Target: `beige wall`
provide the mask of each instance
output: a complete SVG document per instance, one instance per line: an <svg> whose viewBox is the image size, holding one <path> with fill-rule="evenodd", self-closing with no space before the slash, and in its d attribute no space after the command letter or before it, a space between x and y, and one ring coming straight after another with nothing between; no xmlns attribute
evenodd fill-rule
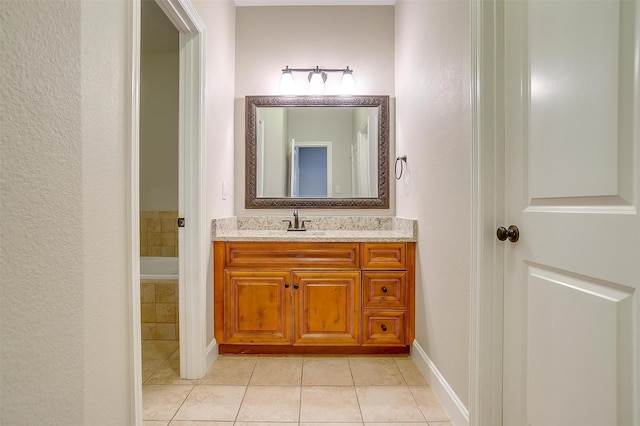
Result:
<svg viewBox="0 0 640 426"><path fill-rule="evenodd" d="M140 210L145 211L178 211L178 123L179 83L179 56L177 50L172 52L150 52L141 54L140 121ZM174 35L177 41L178 35L177 29Z"/></svg>
<svg viewBox="0 0 640 426"><path fill-rule="evenodd" d="M206 27L205 38L205 124L205 151L204 164L206 184L205 191L205 214L207 226L211 223L211 219L232 216L234 197L233 184L234 176L234 86L235 40L235 16L236 10L233 0L220 0L214 1L206 0L193 2ZM208 237L212 231L207 227L204 250L208 259L206 284L207 282L207 328L206 333L207 345L214 340L213 320L213 286L212 245ZM223 184L227 189L226 199L223 199Z"/></svg>
<svg viewBox="0 0 640 426"><path fill-rule="evenodd" d="M130 97L128 63L129 5L124 2L91 2L61 1L1 2L0 15L3 37L0 64L2 161L1 212L2 253L0 269L3 295L0 308L1 424L67 425L131 424L133 392L130 280L127 273L130 256L128 187L129 143L128 122Z"/></svg>
<svg viewBox="0 0 640 426"><path fill-rule="evenodd" d="M236 31L235 135L235 215L269 215L290 213L280 210L244 209L245 182L244 173L244 135L245 124L244 97L248 95L278 95L281 70L286 66L304 68L317 66L329 68L341 68L347 66L353 69L356 82L356 95L394 95L394 6L295 7L237 7ZM391 209L373 210L335 209L330 214L348 215L353 214L394 215L394 193L391 189L390 200ZM337 73L327 79L327 93L334 92L340 80ZM305 210L303 214L328 214L327 210ZM296 80L305 76L296 74Z"/></svg>
<svg viewBox="0 0 640 426"><path fill-rule="evenodd" d="M418 218L419 223L419 238L417 246L416 319L416 339L463 403L469 407L469 322L471 192L470 39L470 7L467 1L430 1L398 0L396 7L396 77L397 115L396 147L398 155L407 155L408 162L404 177L397 184L397 216Z"/></svg>

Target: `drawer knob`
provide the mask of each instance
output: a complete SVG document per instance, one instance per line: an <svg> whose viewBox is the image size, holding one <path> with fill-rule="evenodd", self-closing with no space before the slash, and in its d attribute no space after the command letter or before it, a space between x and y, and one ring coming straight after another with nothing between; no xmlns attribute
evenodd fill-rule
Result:
<svg viewBox="0 0 640 426"><path fill-rule="evenodd" d="M389 290L385 287L381 287L383 288L381 289L383 293L387 293L388 291Z"/></svg>
<svg viewBox="0 0 640 426"><path fill-rule="evenodd" d="M299 287L299 285L298 284L294 284L294 289L298 289Z"/></svg>
<svg viewBox="0 0 640 426"><path fill-rule="evenodd" d="M290 284L286 283L284 285L285 288L289 288L290 286Z"/></svg>
<svg viewBox="0 0 640 426"><path fill-rule="evenodd" d="M387 329L386 325L383 324L381 327L382 331L385 332L387 331Z"/></svg>

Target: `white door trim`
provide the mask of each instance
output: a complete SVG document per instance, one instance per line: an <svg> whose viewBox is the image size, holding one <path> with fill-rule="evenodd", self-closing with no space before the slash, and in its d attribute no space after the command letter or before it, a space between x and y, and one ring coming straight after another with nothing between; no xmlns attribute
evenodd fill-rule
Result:
<svg viewBox="0 0 640 426"><path fill-rule="evenodd" d="M131 317L129 322L131 331L131 354L133 359L132 404L132 424L141 425L143 421L142 384L141 324L140 287L140 247L139 166L140 80L140 49L141 27L141 0L132 0L130 37L131 43L130 67L131 77L131 101L129 105L131 117L130 126L130 137L129 192L129 209L130 263L129 268L131 285L130 292L130 309Z"/></svg>
<svg viewBox="0 0 640 426"><path fill-rule="evenodd" d="M469 425L474 426L502 424L502 350L503 316L503 245L496 240L495 231L504 222L504 165L503 84L502 47L504 18L502 1L476 1L471 0L472 66L472 136L473 140L472 165L472 258L470 304L470 412Z"/></svg>
<svg viewBox="0 0 640 426"><path fill-rule="evenodd" d="M185 243L181 248L180 257L179 319L180 327L180 375L185 378L201 378L206 371L206 280L205 271L207 247L204 204L205 171L204 119L204 24L190 0L155 0L180 33L180 98L179 135L181 142L180 158L183 162L183 179L184 217L188 220L182 236ZM132 19L131 50L131 148L130 181L131 264L132 342L134 399L133 404L134 424L142 425L142 374L140 318L139 237L139 118L141 0L133 0L131 14Z"/></svg>

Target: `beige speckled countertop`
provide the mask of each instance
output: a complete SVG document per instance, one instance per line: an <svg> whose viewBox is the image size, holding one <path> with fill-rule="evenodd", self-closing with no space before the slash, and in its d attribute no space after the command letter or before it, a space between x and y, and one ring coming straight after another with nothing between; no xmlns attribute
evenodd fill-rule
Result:
<svg viewBox="0 0 640 426"><path fill-rule="evenodd" d="M335 242L412 242L417 240L417 220L391 217L347 216L305 216L301 212L300 220L311 220L307 225L308 231L286 231L287 225L283 220L293 220L291 216L274 216L234 217L216 219L212 220L212 241L312 241Z"/></svg>

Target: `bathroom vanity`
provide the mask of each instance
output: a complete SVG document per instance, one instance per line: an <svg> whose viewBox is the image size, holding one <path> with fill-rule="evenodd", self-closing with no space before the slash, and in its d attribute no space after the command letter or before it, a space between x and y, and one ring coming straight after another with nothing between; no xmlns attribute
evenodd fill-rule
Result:
<svg viewBox="0 0 640 426"><path fill-rule="evenodd" d="M351 230L342 229L299 232L246 230L219 232L214 237L214 285L215 335L221 353L407 353L414 338L414 305L415 243L412 233L403 233L393 229Z"/></svg>

